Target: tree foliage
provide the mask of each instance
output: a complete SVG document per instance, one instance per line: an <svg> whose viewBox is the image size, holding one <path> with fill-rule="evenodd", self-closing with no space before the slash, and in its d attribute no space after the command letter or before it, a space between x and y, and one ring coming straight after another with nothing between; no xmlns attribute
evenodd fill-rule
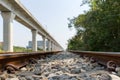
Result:
<svg viewBox="0 0 120 80"><path fill-rule="evenodd" d="M70 23L67 25L70 27L74 27L77 31L77 33L72 39L68 40L68 49L77 50L84 50L101 51L120 51L120 1L118 0L89 0L91 1L86 1L90 6L91 9L87 12L83 14L81 14L77 17L72 19L69 19Z"/></svg>

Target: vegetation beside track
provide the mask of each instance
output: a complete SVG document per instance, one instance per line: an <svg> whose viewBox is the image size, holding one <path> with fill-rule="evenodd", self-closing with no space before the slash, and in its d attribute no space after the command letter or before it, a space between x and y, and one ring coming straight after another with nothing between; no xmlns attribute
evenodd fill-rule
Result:
<svg viewBox="0 0 120 80"><path fill-rule="evenodd" d="M75 28L77 32L75 36L68 40L68 50L75 50L92 51L102 51L119 52L120 50L120 1L118 0L83 0L83 4L89 4L90 8L88 12L87 10L84 14L80 14L79 16L72 19L67 19L71 22L68 25L69 29L71 27L73 27Z"/></svg>
<svg viewBox="0 0 120 80"><path fill-rule="evenodd" d="M16 46L14 46L14 52L32 52L32 49L28 49L24 47ZM38 48L38 51L42 51L42 49Z"/></svg>
<svg viewBox="0 0 120 80"><path fill-rule="evenodd" d="M3 52L2 47L1 45L0 48L0 52Z"/></svg>
<svg viewBox="0 0 120 80"><path fill-rule="evenodd" d="M14 52L31 52L31 50L29 49L27 49L23 47L18 46L14 46L14 50L13 48Z"/></svg>
<svg viewBox="0 0 120 80"><path fill-rule="evenodd" d="M32 52L32 50L30 49L26 49L28 48L18 46L14 46L13 51L16 52ZM2 50L2 46L0 46L0 52L5 52ZM38 51L42 51L42 49L38 48Z"/></svg>

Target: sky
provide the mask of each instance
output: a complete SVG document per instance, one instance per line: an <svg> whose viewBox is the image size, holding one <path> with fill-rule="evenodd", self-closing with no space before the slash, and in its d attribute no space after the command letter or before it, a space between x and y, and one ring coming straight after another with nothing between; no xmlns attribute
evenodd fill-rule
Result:
<svg viewBox="0 0 120 80"><path fill-rule="evenodd" d="M68 40L73 37L76 33L75 29L69 29L68 26L69 20L68 22L67 18L71 18L76 17L80 14L85 13L83 12L89 9L88 5L85 5L81 7L80 5L82 2L82 0L20 0L20 1L28 10L42 25L50 34L65 50L67 47L67 40ZM28 41L32 40L31 30L30 30L21 24L17 22L14 19L13 30L13 45L18 46L26 47L28 45ZM0 42L4 41L3 40L3 20L1 15L0 17ZM41 36L39 35L37 35L37 40L42 40Z"/></svg>

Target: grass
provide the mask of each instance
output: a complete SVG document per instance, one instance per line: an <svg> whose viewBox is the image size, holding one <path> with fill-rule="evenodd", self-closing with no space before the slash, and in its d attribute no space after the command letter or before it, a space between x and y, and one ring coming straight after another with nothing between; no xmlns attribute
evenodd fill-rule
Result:
<svg viewBox="0 0 120 80"><path fill-rule="evenodd" d="M2 46L0 46L0 52L2 52Z"/></svg>
<svg viewBox="0 0 120 80"><path fill-rule="evenodd" d="M0 48L0 52L4 52L1 50Z"/></svg>
<svg viewBox="0 0 120 80"><path fill-rule="evenodd" d="M14 45L14 50L13 48L14 52L32 52L32 50L31 49L27 49L23 47L15 46Z"/></svg>
<svg viewBox="0 0 120 80"><path fill-rule="evenodd" d="M25 47L15 46L13 48L14 53L15 52L32 52L32 50L30 49L26 49ZM2 46L0 46L0 52L5 52L2 50ZM38 48L38 51L42 51L42 49Z"/></svg>

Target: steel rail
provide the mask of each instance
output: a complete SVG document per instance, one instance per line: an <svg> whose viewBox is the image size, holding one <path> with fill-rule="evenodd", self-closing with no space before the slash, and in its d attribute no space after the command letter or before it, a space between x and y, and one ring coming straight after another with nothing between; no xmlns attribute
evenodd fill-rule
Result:
<svg viewBox="0 0 120 80"><path fill-rule="evenodd" d="M76 54L79 54L83 57L88 57L91 62L96 62L100 64L105 66L108 70L113 71L115 71L117 67L120 67L120 52L103 52L89 51L78 51L70 50L72 51L68 51Z"/></svg>
<svg viewBox="0 0 120 80"><path fill-rule="evenodd" d="M0 73L2 73L2 71L7 70L8 72L13 73L17 70L21 70L19 69L25 66L30 63L36 63L37 61L37 59L43 58L47 55L51 54L55 54L59 52L62 52L60 51L53 51L49 52L29 52L31 53L25 52L12 52L0 53Z"/></svg>

